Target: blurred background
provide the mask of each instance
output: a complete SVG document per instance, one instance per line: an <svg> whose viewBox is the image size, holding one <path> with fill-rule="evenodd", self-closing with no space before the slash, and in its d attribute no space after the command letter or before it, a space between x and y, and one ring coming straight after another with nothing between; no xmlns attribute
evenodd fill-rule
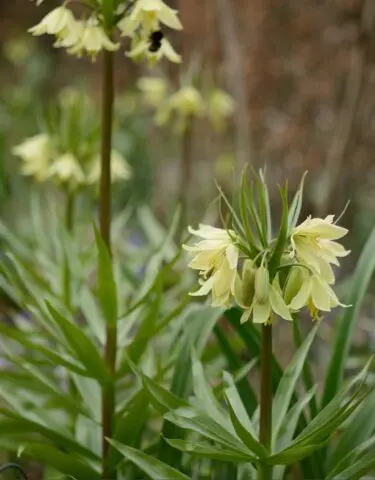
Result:
<svg viewBox="0 0 375 480"><path fill-rule="evenodd" d="M185 60L181 67L165 64L151 71L151 75L161 75L172 83L192 72L198 86L210 82L229 92L237 106L224 133L213 132L204 122L196 121L191 133L192 186L189 199L192 205L206 204L215 196L214 178L230 190L234 177L233 168L237 173L247 161L257 168L267 166L267 173L273 185L287 179L293 191L305 170L309 170L305 211L318 215L341 211L349 199L351 203L345 214L345 224L356 228L355 243L362 244L374 220L373 195L375 178L373 160L375 124L374 108L375 96L375 3L370 0L282 0L170 0L171 6L179 9L184 28L182 34L173 32L172 41ZM89 90L100 100L100 58L96 63L67 56L65 51L53 48L51 38L30 36L26 31L59 1L47 0L39 7L26 0L0 1L1 28L0 37L0 154L1 203L4 214L8 210L7 201L14 187L19 197L22 180L12 178L17 171L17 160L10 156L10 147L29 135L38 133L37 118L44 106L55 98L60 89L72 83ZM161 219L167 214L178 193L177 171L182 142L166 128L155 127L149 112L140 106L136 78L150 74L148 67L128 62L122 51L117 53L116 76L119 121L115 140L134 169L131 197L134 201L153 202ZM126 201L129 192L119 195ZM190 211L190 220L197 220Z"/></svg>

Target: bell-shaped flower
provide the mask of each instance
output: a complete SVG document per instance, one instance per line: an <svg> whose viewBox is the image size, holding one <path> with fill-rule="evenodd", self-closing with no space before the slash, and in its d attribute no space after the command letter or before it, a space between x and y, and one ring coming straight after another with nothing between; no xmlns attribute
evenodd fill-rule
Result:
<svg viewBox="0 0 375 480"><path fill-rule="evenodd" d="M68 53L73 55L80 56L86 51L93 61L95 60L97 55L103 50L114 51L118 50L119 44L112 41L107 35L102 27L98 24L94 18L90 18L85 24L79 40L69 48Z"/></svg>
<svg viewBox="0 0 375 480"><path fill-rule="evenodd" d="M211 92L208 98L207 105L207 111L209 118L215 129L220 130L225 126L225 122L233 115L235 108L235 103L232 97L227 93L219 89L215 89L215 90Z"/></svg>
<svg viewBox="0 0 375 480"><path fill-rule="evenodd" d="M115 182L127 180L131 177L131 169L129 165L123 156L117 151L113 149L111 153L111 181ZM89 184L95 184L99 182L100 178L100 155L96 155L92 162L92 166L87 176L86 182Z"/></svg>
<svg viewBox="0 0 375 480"><path fill-rule="evenodd" d="M75 46L80 43L85 29L86 22L81 20L77 20L71 24L69 28L62 30L57 36L56 42L54 43L54 47L61 48L74 49Z"/></svg>
<svg viewBox="0 0 375 480"><path fill-rule="evenodd" d="M68 185L69 187L74 188L78 185L84 183L85 179L84 173L76 157L71 153L64 153L54 160L48 171L48 177L54 180L58 183L63 183Z"/></svg>
<svg viewBox="0 0 375 480"><path fill-rule="evenodd" d="M339 301L335 293L327 281L320 275L311 271L304 267L299 266L291 267L286 283L284 291L284 296L289 308L293 311L298 311L307 306L313 319L319 318L318 311L329 312L337 306L348 307Z"/></svg>
<svg viewBox="0 0 375 480"><path fill-rule="evenodd" d="M241 323L246 322L251 316L254 323L264 324L271 323L275 313L285 320L292 321L290 310L284 301L276 276L272 284L270 281L268 269L262 265L257 268L250 259L244 263L241 280L238 275L235 282L235 298L237 303L245 310L241 318Z"/></svg>
<svg viewBox="0 0 375 480"><path fill-rule="evenodd" d="M118 27L121 31L123 36L133 37L136 30L141 29L143 33L147 35L159 29L161 23L173 29L181 30L182 26L177 14L177 10L172 9L161 0L136 0L136 2L129 16L125 16L118 24Z"/></svg>
<svg viewBox="0 0 375 480"><path fill-rule="evenodd" d="M330 215L323 219L308 217L305 221L293 229L291 236L291 240L292 250L298 261L313 268L316 272L327 278L330 277L329 283L333 283L334 277L330 264L339 265L338 258L348 255L350 251L345 249L341 244L335 241L345 236L348 230L333 223L334 216Z"/></svg>
<svg viewBox="0 0 375 480"><path fill-rule="evenodd" d="M34 176L36 180L41 181L45 180L47 178L53 150L51 140L48 134L43 133L26 139L20 144L16 146L12 149L12 153L20 158L23 162L21 166L21 174L29 176Z"/></svg>
<svg viewBox="0 0 375 480"><path fill-rule="evenodd" d="M144 101L149 107L157 108L166 100L167 96L168 87L166 83L162 78L158 77L143 77L138 80L137 85L141 91L143 96Z"/></svg>
<svg viewBox="0 0 375 480"><path fill-rule="evenodd" d="M234 285L237 273L237 267L239 255L239 251L233 241L235 234L224 229L216 228L206 225L200 224L197 231L189 227L189 232L203 239L193 245L183 245L183 247L193 257L188 266L200 272L200 280L201 288L197 291L190 293L194 296L203 296L212 293L212 306L229 306L234 289Z"/></svg>
<svg viewBox="0 0 375 480"><path fill-rule="evenodd" d="M56 8L51 11L42 19L40 23L29 29L32 34L37 36L41 35L46 34L58 35L65 30L68 31L73 27L76 21L73 14L70 9L69 9L64 6L61 6Z"/></svg>
<svg viewBox="0 0 375 480"><path fill-rule="evenodd" d="M153 66L165 56L170 62L178 64L182 62L181 55L177 53L168 39L164 38L161 41L161 45L157 52L148 52L148 61L151 66Z"/></svg>
<svg viewBox="0 0 375 480"><path fill-rule="evenodd" d="M160 47L157 52L150 51L148 38L134 38L131 44L131 49L125 54L135 62L140 62L146 59L151 67L155 66L156 63L164 57L165 57L170 61L174 63L181 63L182 60L180 55L175 51L171 43L166 38L162 38Z"/></svg>

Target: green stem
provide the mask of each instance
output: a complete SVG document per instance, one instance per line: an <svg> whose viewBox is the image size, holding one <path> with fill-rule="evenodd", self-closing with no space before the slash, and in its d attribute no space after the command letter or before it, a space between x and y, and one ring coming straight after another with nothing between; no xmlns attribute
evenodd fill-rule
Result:
<svg viewBox="0 0 375 480"><path fill-rule="evenodd" d="M101 143L101 168L100 191L100 233L110 253L111 251L110 225L111 219L111 157L114 90L113 74L114 66L114 57L112 52L104 51L103 56L102 110ZM115 390L114 381L102 386L102 478L106 480L111 480L116 478L115 472L109 471L106 460L108 455L109 445L107 439L112 437L113 420L115 408ZM113 377L115 376L117 345L117 325L107 325L106 332L105 355L105 360L109 370Z"/></svg>
<svg viewBox="0 0 375 480"><path fill-rule="evenodd" d="M272 436L272 325L262 325L261 340L261 381L260 404L260 441L269 452L271 450ZM258 480L272 480L272 466L260 465L258 469Z"/></svg>
<svg viewBox="0 0 375 480"><path fill-rule="evenodd" d="M67 253L65 251L64 255L63 278L62 280L63 286L64 302L68 309L72 308L71 307L71 279L69 266L69 262L67 257ZM65 225L66 231L70 234L72 234L74 225L74 215L75 197L71 192L67 191L66 193L65 214Z"/></svg>
<svg viewBox="0 0 375 480"><path fill-rule="evenodd" d="M177 232L177 238L179 241L186 226L188 210L192 167L192 119L189 118L184 132L182 138L182 148L180 165L179 176L180 174L179 185L179 195L178 199L180 204L181 210L179 225Z"/></svg>

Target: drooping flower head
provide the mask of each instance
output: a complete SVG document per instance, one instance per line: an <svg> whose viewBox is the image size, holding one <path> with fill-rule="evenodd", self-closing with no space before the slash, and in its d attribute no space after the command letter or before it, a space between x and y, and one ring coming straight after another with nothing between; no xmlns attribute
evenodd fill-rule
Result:
<svg viewBox="0 0 375 480"><path fill-rule="evenodd" d="M237 274L235 285L234 297L239 306L243 307L244 311L241 319L241 323L247 321L252 314L253 323L266 324L271 323L275 313L284 319L291 321L292 319L290 311L283 298L278 283L278 279L276 276L271 284L268 269L262 265L257 268L251 259L246 259L243 266L241 279Z"/></svg>
<svg viewBox="0 0 375 480"><path fill-rule="evenodd" d="M200 271L200 281L201 287L198 291L191 293L191 295L202 296L212 292L212 306L228 305L233 292L237 271L237 267L239 251L233 240L234 232L229 232L223 229L213 227L206 225L200 224L197 230L189 228L190 233L203 239L193 245L184 245L183 248L188 251L193 258L189 263L189 267Z"/></svg>
<svg viewBox="0 0 375 480"><path fill-rule="evenodd" d="M303 222L294 228L291 234L291 243L292 251L299 262L310 267L324 278L329 284L333 283L335 278L330 264L339 265L338 257L344 257L351 252L346 250L341 244L335 241L341 238L347 234L348 230L333 223L334 217L332 214L323 219L309 217Z"/></svg>
<svg viewBox="0 0 375 480"><path fill-rule="evenodd" d="M319 319L319 312L329 312L337 306L348 307L340 302L335 293L324 277L316 273L312 273L304 267L296 266L291 268L285 287L285 300L290 310L296 312L307 306L312 318Z"/></svg>
<svg viewBox="0 0 375 480"><path fill-rule="evenodd" d="M329 312L337 306L346 307L337 297L332 287L336 280L331 265L339 265L338 258L346 256L349 252L337 241L347 233L347 229L334 224L332 214L323 219L309 217L299 225L296 225L301 205L303 181L292 204L289 208L286 188L280 188L283 211L277 236L272 239L271 217L268 192L262 171L259 176L255 175L255 187L249 186L243 174L241 184L239 210L234 209L220 188L218 189L232 216L232 230L224 230L202 225L198 231L189 230L204 239L192 247L185 246L194 256L189 266L200 271L200 280L201 288L194 294L205 295L212 291L212 305L227 305L236 304L243 309L241 323L251 319L254 323L270 324L276 315L291 322L294 314L307 307L313 319L319 319L320 312ZM238 272L238 265L242 265L241 275ZM255 201L254 188L257 192Z"/></svg>
<svg viewBox="0 0 375 480"><path fill-rule="evenodd" d="M178 30L182 30L182 25L177 15L177 11L171 8L161 0L137 0L130 15L125 17L119 22L118 26L124 36L128 36L133 37L136 30L141 29L144 36L148 36L151 33L160 29L160 24L163 24L172 29Z"/></svg>
<svg viewBox="0 0 375 480"><path fill-rule="evenodd" d="M48 176L48 171L52 157L53 148L51 139L49 135L45 133L42 133L28 138L11 150L13 154L21 159L22 163L21 168L21 173L27 176L33 176L38 181L44 181Z"/></svg>

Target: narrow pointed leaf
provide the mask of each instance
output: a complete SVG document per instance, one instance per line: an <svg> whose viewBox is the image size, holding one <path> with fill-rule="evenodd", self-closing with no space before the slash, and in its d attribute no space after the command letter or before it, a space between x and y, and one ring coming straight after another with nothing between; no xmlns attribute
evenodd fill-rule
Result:
<svg viewBox="0 0 375 480"><path fill-rule="evenodd" d="M127 459L134 464L153 480L190 480L187 476L175 469L155 458L146 454L139 450L122 444L116 441L109 439L109 442Z"/></svg>
<svg viewBox="0 0 375 480"><path fill-rule="evenodd" d="M109 375L105 364L96 346L92 342L90 338L84 333L82 329L68 320L53 308L53 306L47 302L47 307L51 315L61 330L65 338L71 349L72 353L75 353L76 357L95 378L102 382L108 381Z"/></svg>
<svg viewBox="0 0 375 480"><path fill-rule="evenodd" d="M326 406L339 390L343 380L345 366L349 352L355 325L358 317L359 310L375 269L375 228L374 228L362 252L354 273L352 283L352 290L346 303L352 306L344 310L337 320L337 324L331 358L329 364L325 378L324 385L322 404Z"/></svg>
<svg viewBox="0 0 375 480"><path fill-rule="evenodd" d="M110 325L116 324L117 318L117 286L114 278L112 262L108 249L96 228L95 229L95 234L98 251L98 296L103 313L106 320Z"/></svg>
<svg viewBox="0 0 375 480"><path fill-rule="evenodd" d="M256 462L257 460L255 457L232 450L222 448L218 448L206 443L193 442L179 439L165 439L169 445L181 451L198 457L205 458L227 462L241 463L246 462Z"/></svg>
<svg viewBox="0 0 375 480"><path fill-rule="evenodd" d="M231 406L231 405L227 398L227 403L231 420L234 428L238 436L249 449L253 452L262 460L267 457L268 453L264 446L260 444L258 440L253 436L251 432L246 429L239 420Z"/></svg>
<svg viewBox="0 0 375 480"><path fill-rule="evenodd" d="M277 438L283 421L288 410L297 382L302 371L305 360L318 328L318 323L309 334L296 353L291 362L285 370L275 395L273 403L273 425L272 429L274 438Z"/></svg>
<svg viewBox="0 0 375 480"><path fill-rule="evenodd" d="M23 455L27 456L45 465L48 465L54 468L60 472L79 480L100 480L100 474L82 460L78 459L75 455L65 453L52 446L45 444L32 443L27 445L23 451Z"/></svg>

